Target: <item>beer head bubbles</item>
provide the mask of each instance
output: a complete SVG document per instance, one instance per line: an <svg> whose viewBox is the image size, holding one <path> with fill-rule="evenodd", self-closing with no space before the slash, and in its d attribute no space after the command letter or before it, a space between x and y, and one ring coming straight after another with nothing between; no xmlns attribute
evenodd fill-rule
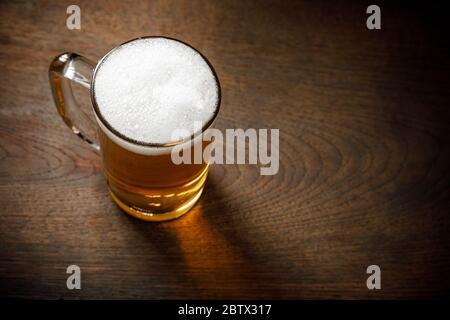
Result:
<svg viewBox="0 0 450 320"><path fill-rule="evenodd" d="M188 137L194 133L192 124L197 121L206 124L214 118L218 107L219 91L217 80L211 68L201 54L189 46L179 41L160 37L149 37L130 41L114 49L102 60L97 68L93 85L94 98L97 105L97 111L109 127L128 139L144 144L148 143L163 144L171 142L172 131L179 129L189 129ZM129 144L123 144L124 148Z"/></svg>

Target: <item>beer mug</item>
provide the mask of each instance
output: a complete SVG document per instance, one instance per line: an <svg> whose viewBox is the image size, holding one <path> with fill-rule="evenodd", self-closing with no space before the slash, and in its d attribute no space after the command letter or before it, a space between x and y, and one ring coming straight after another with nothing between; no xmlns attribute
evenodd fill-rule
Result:
<svg viewBox="0 0 450 320"><path fill-rule="evenodd" d="M213 67L199 51L181 41L165 37L143 37L128 41L112 49L96 64L78 54L66 52L55 57L49 68L49 77L54 100L59 114L73 132L101 153L103 169L111 196L120 208L134 217L148 221L162 221L176 218L187 212L200 198L208 172L208 163L176 164L172 161L171 153L176 146L183 146L186 150L206 147L201 138L203 132L211 126L217 115L220 105L220 85ZM86 121L74 97L71 85L72 81L89 89L96 124L97 140L82 130ZM189 130L189 135L173 138L169 132L186 126L193 121L201 121L201 128Z"/></svg>

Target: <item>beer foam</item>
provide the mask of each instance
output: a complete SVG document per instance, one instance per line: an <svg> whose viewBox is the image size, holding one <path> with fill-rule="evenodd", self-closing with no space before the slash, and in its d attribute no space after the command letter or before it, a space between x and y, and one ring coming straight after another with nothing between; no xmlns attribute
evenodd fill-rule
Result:
<svg viewBox="0 0 450 320"><path fill-rule="evenodd" d="M96 71L93 87L93 94L97 104L98 111L106 122L107 126L129 139L141 143L167 144L174 141L172 134L175 130L183 129L186 135L177 137L183 140L195 133L193 123L200 122L204 125L214 117L218 106L219 90L215 75L206 61L199 53L190 47L176 40L155 37L138 39L127 43L112 50L101 62ZM130 143L121 139L113 139L129 150ZM102 129L107 129L104 125L100 125Z"/></svg>

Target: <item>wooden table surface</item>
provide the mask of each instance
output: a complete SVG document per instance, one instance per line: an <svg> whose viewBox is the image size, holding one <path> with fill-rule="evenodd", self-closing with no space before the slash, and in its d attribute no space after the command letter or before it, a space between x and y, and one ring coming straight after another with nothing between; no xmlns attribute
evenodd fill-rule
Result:
<svg viewBox="0 0 450 320"><path fill-rule="evenodd" d="M450 142L450 48L445 8L381 3L382 30L369 31L366 27L366 3L343 1L78 1L81 11L81 30L66 29L66 8L72 1L1 1L0 8L0 296L42 298L148 298L307 298L422 298L445 297L450 291ZM276 176L260 176L257 165L213 165L203 196L190 213L180 219L163 223L144 223L120 212L108 194L98 155L69 131L57 114L48 82L48 65L55 55L69 50L97 60L119 43L142 35L163 35L181 39L202 51L214 65L221 82L223 98L217 128L280 128L280 170ZM66 289L66 267L72 264L80 265L82 290ZM368 290L366 268L370 265L380 265L382 290ZM76 96L88 104L87 92L80 90Z"/></svg>

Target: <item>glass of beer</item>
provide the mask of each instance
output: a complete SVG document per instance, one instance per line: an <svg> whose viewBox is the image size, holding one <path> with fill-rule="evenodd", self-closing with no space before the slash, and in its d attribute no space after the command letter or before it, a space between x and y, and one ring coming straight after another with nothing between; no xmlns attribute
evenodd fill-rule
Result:
<svg viewBox="0 0 450 320"><path fill-rule="evenodd" d="M170 156L174 148L182 146L183 151L206 147L201 136L214 122L220 108L220 85L213 67L201 53L186 43L171 38L151 36L134 39L112 49L96 64L78 54L67 52L56 56L49 67L49 77L55 103L60 115L72 131L101 153L104 171L111 196L120 208L134 217L148 221L162 221L179 217L188 211L200 198L208 172L208 162L175 164ZM87 136L88 120L75 100L72 90L72 81L89 89L95 118L97 137ZM176 130L186 134L174 136ZM202 124L195 129L194 122Z"/></svg>

